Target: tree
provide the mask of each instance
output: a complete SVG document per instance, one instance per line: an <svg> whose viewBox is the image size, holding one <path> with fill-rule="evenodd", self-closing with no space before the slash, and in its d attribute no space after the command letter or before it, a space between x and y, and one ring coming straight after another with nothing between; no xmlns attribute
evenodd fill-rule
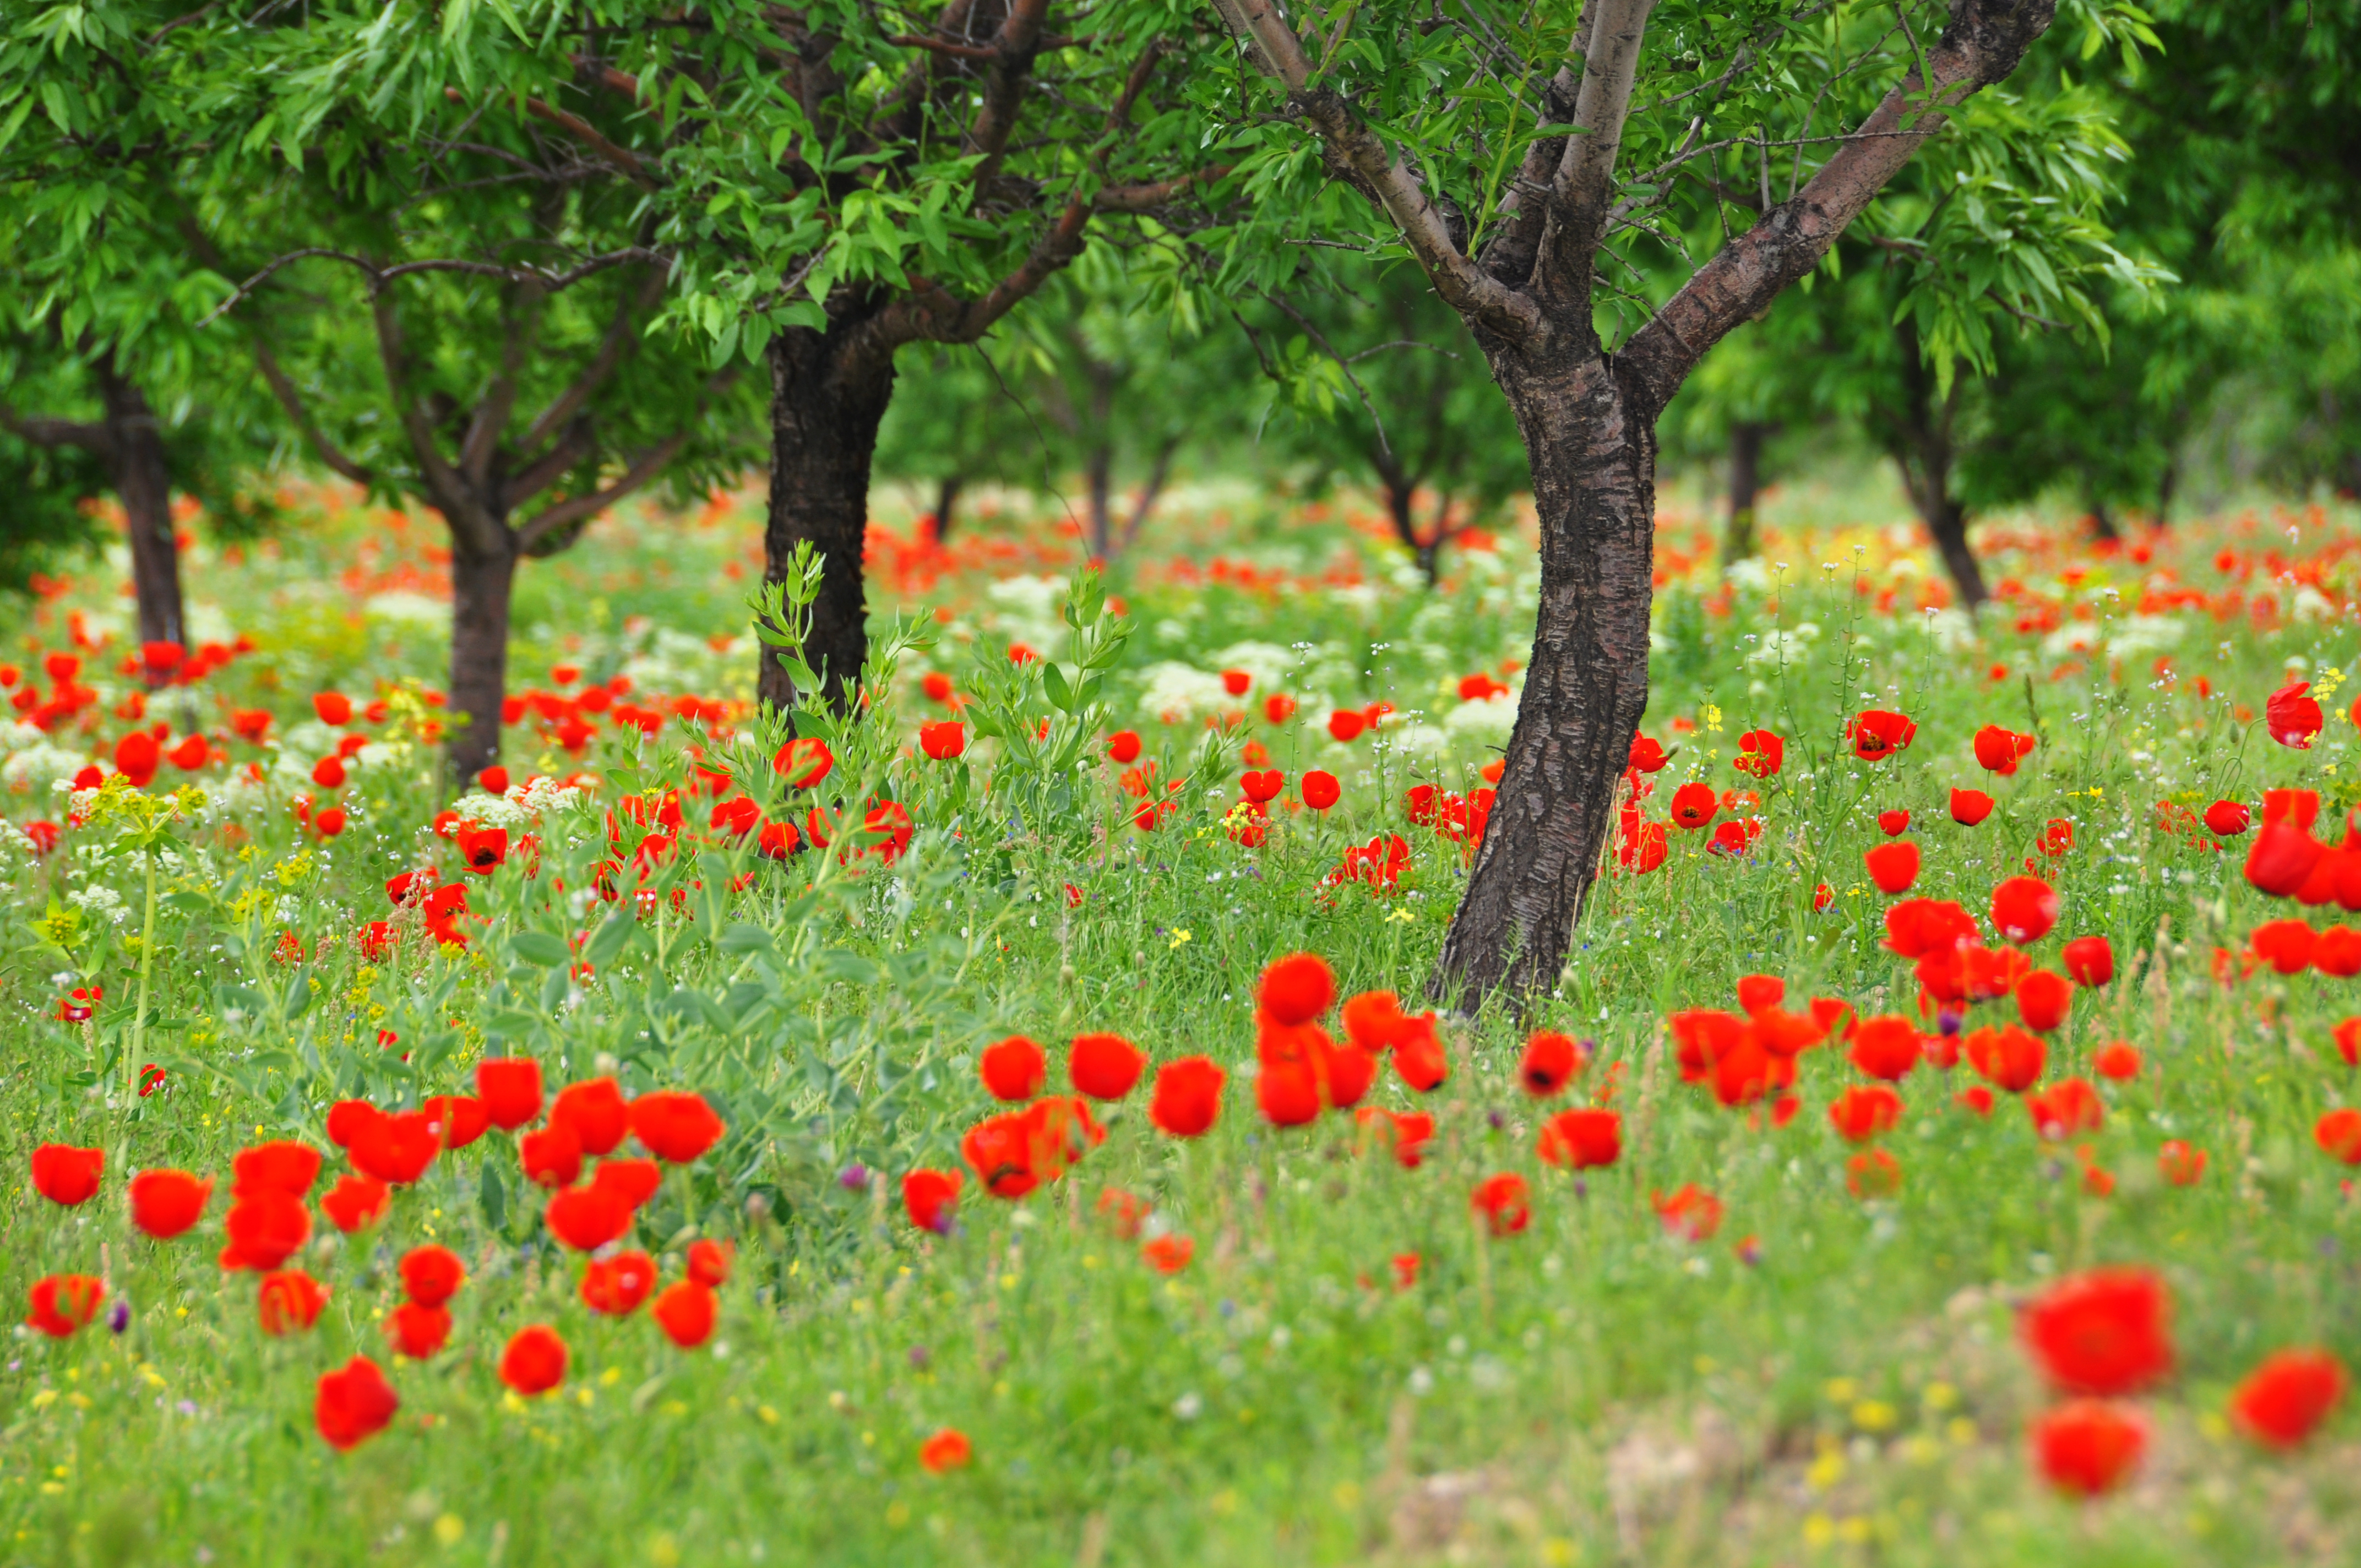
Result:
<svg viewBox="0 0 2361 1568"><path fill-rule="evenodd" d="M1300 192L1323 170L1374 204L1443 298L1467 321L1516 416L1527 450L1543 539L1538 631L1495 809L1430 985L1442 996L1551 986L1613 827L1617 784L1647 699L1656 417L1708 348L1813 269L1925 143L1939 136L1970 149L2009 133L1974 96L2008 78L2053 21L2052 0L1956 0L1947 18L1925 5L1870 15L1771 3L1720 10L1647 0L1596 0L1579 12L1536 6L1520 26L1474 5L1458 19L1404 0L1359 6L1301 32L1266 0L1219 0L1256 72L1233 107L1230 82L1205 78L1201 112L1228 122L1254 114L1257 153L1240 168L1250 185ZM1691 269L1679 218L1727 222L1734 191L1754 193L1756 217ZM2055 277L2010 277L2050 235L2037 223L2016 254L1987 254L1977 271L2055 309ZM1927 296L1942 344L1972 342L1980 328L1958 290ZM1952 229L1949 205L1918 242L1932 253L1953 237L1994 250L1971 214ZM1650 276L1632 253L1683 279L1665 299L1639 291ZM1638 178L1617 177L1627 153Z"/></svg>

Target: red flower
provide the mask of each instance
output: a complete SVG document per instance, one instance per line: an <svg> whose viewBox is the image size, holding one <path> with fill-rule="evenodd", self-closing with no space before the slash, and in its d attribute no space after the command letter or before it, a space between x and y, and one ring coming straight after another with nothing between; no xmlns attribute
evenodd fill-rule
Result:
<svg viewBox="0 0 2361 1568"><path fill-rule="evenodd" d="M1299 787L1303 803L1312 809L1323 812L1334 806L1341 797L1341 787L1336 778L1326 771L1314 769L1307 772L1301 777Z"/></svg>
<svg viewBox="0 0 2361 1568"><path fill-rule="evenodd" d="M1531 1216L1526 1181L1520 1174L1506 1172L1489 1177L1477 1186L1471 1199L1471 1209L1482 1215L1492 1235L1497 1237L1520 1233L1527 1228Z"/></svg>
<svg viewBox="0 0 2361 1568"><path fill-rule="evenodd" d="M2031 753L2037 744L2035 737L2013 732L1997 726L1987 726L1976 732L1972 743L1976 761L1987 770L2000 775L2012 775L2016 772L2019 760Z"/></svg>
<svg viewBox="0 0 2361 1568"><path fill-rule="evenodd" d="M533 1397L555 1387L564 1381L568 1363L567 1346L555 1331L546 1325L532 1324L519 1331L508 1341L499 1364L500 1379L519 1395Z"/></svg>
<svg viewBox="0 0 2361 1568"><path fill-rule="evenodd" d="M192 1228L203 1215L214 1183L178 1169L149 1169L134 1176L127 1187L133 1223L143 1233L159 1241L172 1239Z"/></svg>
<svg viewBox="0 0 2361 1568"><path fill-rule="evenodd" d="M1871 878L1883 893L1891 895L1906 892L1914 883L1920 868L1920 850L1916 843L1905 840L1878 845L1865 852L1864 861Z"/></svg>
<svg viewBox="0 0 2361 1568"><path fill-rule="evenodd" d="M966 740L963 723L954 720L922 722L918 732L920 748L923 753L931 760L945 761L959 758L965 751Z"/></svg>
<svg viewBox="0 0 2361 1568"><path fill-rule="evenodd" d="M1383 1143L1404 1168L1418 1168L1422 1163L1426 1144L1433 1138L1436 1125L1433 1114L1425 1113L1395 1113L1381 1107L1364 1107L1356 1113L1356 1125L1369 1144Z"/></svg>
<svg viewBox="0 0 2361 1568"><path fill-rule="evenodd" d="M368 1357L355 1354L340 1370L324 1375L317 1380L314 1408L315 1425L325 1442L339 1451L348 1451L389 1425L401 1406L399 1398L377 1365Z"/></svg>
<svg viewBox="0 0 2361 1568"><path fill-rule="evenodd" d="M2104 1046L2093 1057L2093 1068L2101 1076L2115 1081L2125 1081L2136 1078L2142 1069L2142 1058L2137 1048L2127 1042L2118 1040Z"/></svg>
<svg viewBox="0 0 2361 1568"><path fill-rule="evenodd" d="M387 1316L384 1332L394 1354L415 1360L423 1360L440 1352L447 1343L453 1324L449 1310L408 1300L395 1307Z"/></svg>
<svg viewBox="0 0 2361 1568"><path fill-rule="evenodd" d="M422 1108L436 1129L443 1146L446 1151L454 1151L467 1146L481 1136L489 1124L483 1102L473 1096L442 1095L427 1098Z"/></svg>
<svg viewBox="0 0 2361 1568"><path fill-rule="evenodd" d="M1920 1034L1907 1018L1895 1014L1858 1020L1848 1033L1851 1047L1850 1059L1855 1067L1869 1077L1896 1082L1915 1069L1921 1056Z"/></svg>
<svg viewBox="0 0 2361 1568"><path fill-rule="evenodd" d="M1141 739L1136 731L1126 729L1115 733L1109 738L1108 750L1110 759L1119 765L1127 766L1136 762L1141 753L1142 746Z"/></svg>
<svg viewBox="0 0 2361 1568"><path fill-rule="evenodd" d="M563 1187L553 1194L544 1209L544 1222L552 1235L562 1244L577 1251L591 1252L627 1234L632 1223L632 1210L611 1191L592 1185Z"/></svg>
<svg viewBox="0 0 2361 1568"><path fill-rule="evenodd" d="M1440 1086L1448 1075L1448 1058L1435 1027L1435 1015L1432 1011L1413 1017L1405 1017L1392 1052L1395 1069L1407 1086L1419 1092L1429 1092Z"/></svg>
<svg viewBox="0 0 2361 1568"><path fill-rule="evenodd" d="M988 1047L980 1054L978 1066L983 1083L994 1098L1010 1102L1027 1102L1041 1092L1047 1082L1047 1062L1040 1047L1027 1036L1014 1036Z"/></svg>
<svg viewBox="0 0 2361 1568"><path fill-rule="evenodd" d="M441 1148L439 1134L434 1119L425 1111L401 1113L380 1113L363 1118L355 1131L349 1153L354 1167L364 1174L392 1185L408 1185L420 1179Z"/></svg>
<svg viewBox="0 0 2361 1568"><path fill-rule="evenodd" d="M2361 1067L2361 1018L2346 1018L2334 1027L2333 1036L2340 1055L2348 1067Z"/></svg>
<svg viewBox="0 0 2361 1568"><path fill-rule="evenodd" d="M154 736L143 730L126 735L116 745L113 755L116 767L134 787L144 789L152 779L161 762L161 747Z"/></svg>
<svg viewBox="0 0 2361 1568"><path fill-rule="evenodd" d="M2019 1328L2039 1372L2056 1392L2111 1398L2138 1393L2170 1372L2174 1358L2169 1331L2170 1302L2161 1280L2148 1270L2103 1267L2061 1281L2026 1309Z"/></svg>
<svg viewBox="0 0 2361 1568"><path fill-rule="evenodd" d="M1307 1024L1324 1014L1334 1000L1335 990L1333 974L1324 960L1311 953L1293 953L1272 962L1263 972L1257 984L1257 1000L1259 1009L1283 1026Z"/></svg>
<svg viewBox="0 0 2361 1568"><path fill-rule="evenodd" d="M1652 773L1661 771L1668 762L1668 756L1659 742L1644 735L1635 735L1628 754L1627 767L1637 772Z"/></svg>
<svg viewBox="0 0 2361 1568"><path fill-rule="evenodd" d="M346 1173L321 1200L320 1208L340 1233L348 1234L381 1221L390 1212L390 1190L385 1183L370 1177Z"/></svg>
<svg viewBox="0 0 2361 1568"><path fill-rule="evenodd" d="M537 1061L530 1058L507 1058L480 1061L476 1071L477 1093L492 1125L511 1132L539 1117L543 1100L542 1072Z"/></svg>
<svg viewBox="0 0 2361 1568"><path fill-rule="evenodd" d="M1678 787L1671 797L1669 814L1674 824L1686 830L1704 828L1719 814L1719 796L1710 785L1700 783L1691 783Z"/></svg>
<svg viewBox="0 0 2361 1568"><path fill-rule="evenodd" d="M1266 805L1282 793L1285 785L1285 775L1278 770L1272 769L1258 772L1250 769L1242 773L1240 781L1242 796L1250 802Z"/></svg>
<svg viewBox="0 0 2361 1568"><path fill-rule="evenodd" d="M2202 1176L2207 1160L2206 1152L2192 1147L2183 1140L2169 1140L2160 1147L2158 1154L2158 1171L2168 1183L2180 1187L2194 1185Z"/></svg>
<svg viewBox="0 0 2361 1568"><path fill-rule="evenodd" d="M2268 815L2250 848L2244 870L2249 883L2264 894L2279 897L2294 896L2304 885L2328 850L2311 834L2308 819L2301 822L2286 817Z"/></svg>
<svg viewBox="0 0 2361 1568"><path fill-rule="evenodd" d="M1971 1085L1954 1097L1954 1102L1961 1108L1982 1117L1990 1117L1994 1103L1992 1091L1982 1085Z"/></svg>
<svg viewBox="0 0 2361 1568"><path fill-rule="evenodd" d="M663 1169L654 1160L610 1157L600 1162L593 1173L590 1185L613 1196L627 1208L635 1211L651 1199L662 1185Z"/></svg>
<svg viewBox="0 0 2361 1568"><path fill-rule="evenodd" d="M1562 1091L1585 1066L1585 1053L1573 1038L1560 1032L1543 1030L1530 1035L1520 1066L1520 1079L1526 1091L1536 1098L1547 1098Z"/></svg>
<svg viewBox="0 0 2361 1568"><path fill-rule="evenodd" d="M1898 1195L1904 1183L1904 1174L1899 1161L1887 1149L1876 1148L1853 1155L1847 1161L1846 1189L1858 1201L1889 1200Z"/></svg>
<svg viewBox="0 0 2361 1568"><path fill-rule="evenodd" d="M2361 933L2340 923L2318 932L2312 953L2312 963L2322 973L2338 978L2351 978L2361 973Z"/></svg>
<svg viewBox="0 0 2361 1568"><path fill-rule="evenodd" d="M651 1312L662 1332L681 1350L693 1350L704 1344L711 1336L718 1315L718 1302L713 1288L693 1277L675 1282L657 1297Z"/></svg>
<svg viewBox="0 0 2361 1568"><path fill-rule="evenodd" d="M628 1115L631 1130L639 1142L660 1160L677 1165L690 1164L710 1150L726 1131L724 1124L702 1095L687 1091L655 1091L641 1096L630 1103Z"/></svg>
<svg viewBox="0 0 2361 1568"><path fill-rule="evenodd" d="M581 1145L571 1125L555 1124L524 1135L519 1141L520 1163L528 1180L551 1189L570 1185L578 1178L583 1159Z"/></svg>
<svg viewBox="0 0 2361 1568"><path fill-rule="evenodd" d="M2070 940L2063 945L2062 959L2068 974L2078 984L2093 988L2104 986L2112 981L2114 971L2114 956L2107 938L2097 936L2086 936Z"/></svg>
<svg viewBox="0 0 2361 1568"><path fill-rule="evenodd" d="M1193 1257L1193 1243L1189 1237L1175 1234L1154 1238L1144 1245L1141 1250L1142 1258L1159 1274L1173 1275L1185 1269Z"/></svg>
<svg viewBox="0 0 2361 1568"><path fill-rule="evenodd" d="M2310 683L2293 681L2269 695L2266 704L2266 725L2272 739L2282 746L2308 751L2323 727L2324 717L2320 704L2307 696Z"/></svg>
<svg viewBox="0 0 2361 1568"><path fill-rule="evenodd" d="M412 1249L400 1260L399 1270L406 1294L411 1301L426 1308L441 1308L453 1297L467 1277L465 1265L456 1254L440 1245L425 1245Z"/></svg>
<svg viewBox="0 0 2361 1568"><path fill-rule="evenodd" d="M1211 1129L1218 1118L1226 1073L1208 1057L1195 1056L1167 1062L1159 1069L1149 1107L1149 1120L1159 1131L1175 1137L1198 1137Z"/></svg>
<svg viewBox="0 0 2361 1568"><path fill-rule="evenodd" d="M327 1300L329 1292L301 1269L269 1273L261 1279L258 1297L259 1325L265 1333L277 1338L295 1330L308 1331L313 1325Z"/></svg>
<svg viewBox="0 0 2361 1568"><path fill-rule="evenodd" d="M734 1266L734 1244L708 1238L691 1243L686 1255L686 1271L688 1277L711 1288L718 1289L728 1282Z"/></svg>
<svg viewBox="0 0 2361 1568"><path fill-rule="evenodd" d="M1949 813L1953 820L1961 826L1971 827L1978 825L1989 817L1995 804L1992 797L1980 790L1954 788L1949 793Z"/></svg>
<svg viewBox="0 0 2361 1568"><path fill-rule="evenodd" d="M68 1207L79 1206L98 1191L104 1164L104 1149L44 1143L34 1150L30 1163L33 1186L43 1197L55 1203Z"/></svg>
<svg viewBox="0 0 2361 1568"><path fill-rule="evenodd" d="M833 768L833 753L825 742L815 738L800 738L788 741L774 757L774 767L791 789L811 789L822 782Z"/></svg>
<svg viewBox="0 0 2361 1568"><path fill-rule="evenodd" d="M313 695L312 701L315 713L322 722L332 727L343 727L350 722L353 710L350 699L343 695L333 691L324 691Z"/></svg>
<svg viewBox="0 0 2361 1568"><path fill-rule="evenodd" d="M2137 1466L2147 1442L2147 1429L2138 1420L2098 1400L2078 1400L2045 1413L2031 1429L2035 1464L2044 1478L2059 1489L2089 1497L2112 1491Z"/></svg>
<svg viewBox="0 0 2361 1568"><path fill-rule="evenodd" d="M2083 1132L2095 1132L2103 1124L2104 1106L2094 1089L2081 1078L2067 1078L2041 1091L2026 1094L2024 1102L2039 1136L2057 1142Z"/></svg>
<svg viewBox="0 0 2361 1568"><path fill-rule="evenodd" d="M1784 740L1774 732L1765 729L1755 729L1741 733L1738 739L1739 756L1732 762L1738 771L1761 778L1775 776L1780 773L1784 758Z"/></svg>
<svg viewBox="0 0 2361 1568"><path fill-rule="evenodd" d="M2038 1033L2050 1033L2064 1024L2071 1006L2071 987L2066 979L2048 970L2035 970L2017 981L2015 992L2021 1018L2027 1027Z"/></svg>
<svg viewBox="0 0 2361 1568"><path fill-rule="evenodd" d="M963 1180L961 1172L920 1168L906 1173L902 1181L902 1193L907 1215L915 1227L941 1234L949 1234L952 1223L958 1196Z"/></svg>
<svg viewBox="0 0 2361 1568"><path fill-rule="evenodd" d="M1651 1193L1651 1201L1664 1232L1678 1239L1698 1244L1710 1240L1719 1228L1723 1216L1723 1205L1714 1195L1692 1184L1685 1184L1669 1195Z"/></svg>
<svg viewBox="0 0 2361 1568"><path fill-rule="evenodd" d="M1621 1124L1620 1113L1609 1108L1578 1108L1562 1112L1543 1122L1536 1145L1537 1157L1545 1164L1574 1170L1614 1165L1620 1157Z"/></svg>
<svg viewBox="0 0 2361 1568"><path fill-rule="evenodd" d="M2240 1429L2255 1441L2273 1448L2291 1448L2302 1443L2342 1399L2348 1379L2340 1360L2323 1349L2295 1349L2275 1353L2237 1387L2230 1400L2231 1414Z"/></svg>
<svg viewBox="0 0 2361 1568"><path fill-rule="evenodd" d="M919 1463L931 1474L941 1475L954 1469L966 1467L972 1461L972 1452L970 1439L955 1429L946 1427L939 1430L925 1441L919 1451Z"/></svg>
<svg viewBox="0 0 2361 1568"><path fill-rule="evenodd" d="M1078 1035L1071 1043L1069 1060L1070 1079L1078 1092L1104 1101L1120 1101L1134 1089L1147 1064L1147 1057L1121 1036L1103 1033Z"/></svg>
<svg viewBox="0 0 2361 1568"><path fill-rule="evenodd" d="M2020 1093L2038 1080L2046 1065L2046 1047L2040 1038L2014 1025L1978 1029L1968 1036L1963 1046L1971 1068L1996 1087L2012 1093Z"/></svg>
<svg viewBox="0 0 2361 1568"><path fill-rule="evenodd" d="M622 1251L609 1257L591 1259L586 1266L579 1288L580 1299L593 1311L619 1317L629 1316L640 1307L655 1286L656 1271L653 1258L642 1250Z"/></svg>
<svg viewBox="0 0 2361 1568"><path fill-rule="evenodd" d="M1323 1106L1318 1079L1311 1066L1299 1061L1265 1062L1255 1081L1258 1107L1273 1126L1285 1127L1307 1124L1317 1118Z"/></svg>
<svg viewBox="0 0 2361 1568"><path fill-rule="evenodd" d="M548 1120L552 1128L563 1126L571 1131L585 1156L604 1156L620 1144L630 1127L630 1113L618 1082L609 1076L571 1084L559 1091L552 1104Z"/></svg>
<svg viewBox="0 0 2361 1568"><path fill-rule="evenodd" d="M1905 1107L1899 1094L1883 1084L1850 1087L1828 1107L1831 1125L1847 1142L1861 1143L1892 1129L1898 1122Z"/></svg>
<svg viewBox="0 0 2361 1568"><path fill-rule="evenodd" d="M225 1269L275 1270L310 1238L311 1213L302 1201L281 1190L265 1188L238 1191L225 1221L228 1244L219 1260Z"/></svg>
<svg viewBox="0 0 2361 1568"><path fill-rule="evenodd" d="M1864 762L1877 762L1910 746L1916 730L1916 722L1901 713L1884 710L1865 710L1848 722L1845 734L1852 740L1856 756Z"/></svg>
<svg viewBox="0 0 2361 1568"><path fill-rule="evenodd" d="M2043 854L2054 857L2061 856L2074 846L2073 826L2070 820L2063 818L2051 818L2046 824L2037 846Z"/></svg>
<svg viewBox="0 0 2361 1568"><path fill-rule="evenodd" d="M2361 1165L2361 1109L2346 1107L2331 1111L2321 1117L2315 1126L2315 1140L2323 1151L2341 1162L2349 1165Z"/></svg>
<svg viewBox="0 0 2361 1568"><path fill-rule="evenodd" d="M1903 958L1916 959L1934 953L1953 951L1974 941L1978 935L1974 920L1956 903L1924 898L1908 900L1890 907L1885 916L1886 947Z"/></svg>
<svg viewBox="0 0 2361 1568"><path fill-rule="evenodd" d="M2209 832L2221 839L2234 838L2246 831L2252 822L2249 807L2241 803L2226 800L2218 800L2207 807L2202 819Z"/></svg>
<svg viewBox="0 0 2361 1568"><path fill-rule="evenodd" d="M93 1320L105 1294L104 1282L93 1277L76 1275L49 1275L33 1283L26 1324L52 1338L64 1339Z"/></svg>
<svg viewBox="0 0 2361 1568"><path fill-rule="evenodd" d="M465 868L474 874L488 875L504 862L509 851L509 835L504 828L484 828L462 826L454 836Z"/></svg>
<svg viewBox="0 0 2361 1568"><path fill-rule="evenodd" d="M2021 947L2037 940L2054 927L2059 911L2059 894L2047 883L2031 876L2017 876L2004 881L1993 890L1991 911L1993 925L2004 940Z"/></svg>
<svg viewBox="0 0 2361 1568"><path fill-rule="evenodd" d="M2261 924L2250 934L2248 948L2283 976L2301 972L2312 965L2316 937L2310 926L2301 920L2285 919Z"/></svg>
<svg viewBox="0 0 2361 1568"><path fill-rule="evenodd" d="M1367 726L1366 717L1360 712L1350 709L1338 709L1331 714L1326 723L1326 727L1333 739L1339 743L1349 743L1359 736Z"/></svg>
<svg viewBox="0 0 2361 1568"><path fill-rule="evenodd" d="M1284 694L1271 694L1265 698L1264 711L1267 723L1274 725L1283 724L1294 715L1298 706L1294 698Z"/></svg>

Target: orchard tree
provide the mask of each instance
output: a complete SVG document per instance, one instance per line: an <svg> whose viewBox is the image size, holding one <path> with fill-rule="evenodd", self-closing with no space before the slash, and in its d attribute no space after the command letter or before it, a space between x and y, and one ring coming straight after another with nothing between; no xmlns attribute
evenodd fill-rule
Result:
<svg viewBox="0 0 2361 1568"><path fill-rule="evenodd" d="M1257 145L1241 168L1273 230L1316 204L1312 186L1334 178L1370 202L1476 337L1514 412L1526 447L1543 541L1536 640L1495 808L1430 986L1437 996L1549 989L1614 829L1617 782L1647 702L1656 418L1707 350L1813 270L1925 144L2004 137L1976 95L2010 78L2053 22L2054 0L1969 0L1872 10L1788 0L1721 7L1624 0L1535 6L1516 18L1474 3L1451 13L1400 0L1284 15L1271 0L1215 0L1238 38L1241 71L1198 79L1200 112ZM1945 342L1971 340L1977 324L1935 301ZM1930 229L1919 245L1989 243L1971 225ZM2104 45L2111 18L2086 11L2081 31ZM1667 272L1683 280L1661 296L1652 280ZM1702 231L1712 254L1690 269Z"/></svg>

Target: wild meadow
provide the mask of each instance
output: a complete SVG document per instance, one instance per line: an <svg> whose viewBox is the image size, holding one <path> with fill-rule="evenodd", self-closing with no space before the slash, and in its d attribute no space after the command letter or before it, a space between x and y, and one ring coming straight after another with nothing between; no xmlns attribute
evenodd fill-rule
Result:
<svg viewBox="0 0 2361 1568"><path fill-rule="evenodd" d="M1724 574L1676 499L1660 518L1652 702L1623 785L1622 828L1558 984L1525 1009L1434 1010L1422 991L1489 806L1531 630L1532 546L1512 533L1469 541L1431 591L1357 510L1206 491L1110 584L1017 499L947 546L915 526L873 531L878 642L865 706L786 731L753 711L741 502L618 519L521 582L503 775L442 786L434 536L326 488L287 498L312 524L272 543L191 554L192 648L140 648L104 574L48 582L9 640L7 760L5 1291L20 1311L0 1386L0 1557L10 1563L2337 1563L2353 1551L2354 1163L2359 881L2346 883L2356 520L2349 507L2236 510L2097 549L2059 526L1986 539L1997 602L1971 621L1874 501L1810 493L1771 511L1762 561Z"/></svg>

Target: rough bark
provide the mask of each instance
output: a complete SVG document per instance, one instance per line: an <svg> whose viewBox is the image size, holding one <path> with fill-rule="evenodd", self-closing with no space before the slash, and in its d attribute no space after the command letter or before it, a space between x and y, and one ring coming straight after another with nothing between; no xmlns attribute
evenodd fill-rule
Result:
<svg viewBox="0 0 2361 1568"><path fill-rule="evenodd" d="M125 509L140 641L186 644L181 586L170 502L170 473L158 420L138 388L114 367L111 356L101 353L93 362L103 400L109 458L119 499ZM159 684L159 672L149 671L150 685Z"/></svg>
<svg viewBox="0 0 2361 1568"><path fill-rule="evenodd" d="M503 540L486 550L456 540L452 557L453 605L449 697L453 727L447 743L447 760L453 774L463 785L499 759L512 587L518 552Z"/></svg>
<svg viewBox="0 0 2361 1568"><path fill-rule="evenodd" d="M1652 409L1595 353L1534 366L1511 351L1492 356L1531 460L1540 532L1542 577L1536 637L1496 800L1465 894L1443 946L1429 994L1446 1001L1494 992L1547 990L1559 975L1572 932L1615 828L1614 782L1623 770L1647 701L1656 443Z"/></svg>
<svg viewBox="0 0 2361 1568"><path fill-rule="evenodd" d="M1724 567L1754 556L1758 552L1756 507L1761 485L1761 460L1763 444L1773 427L1765 422L1741 421L1734 422L1730 434L1728 514L1720 555Z"/></svg>
<svg viewBox="0 0 2361 1568"><path fill-rule="evenodd" d="M808 540L824 559L821 585L804 652L824 681L827 699L840 708L851 701L866 653L866 610L862 559L873 455L895 383L891 355L862 352L855 342L861 323L835 322L826 333L797 327L782 334L771 343L773 455L765 544L768 579L784 580L797 543ZM792 682L774 659L764 659L757 688L763 704L783 711L795 700Z"/></svg>

